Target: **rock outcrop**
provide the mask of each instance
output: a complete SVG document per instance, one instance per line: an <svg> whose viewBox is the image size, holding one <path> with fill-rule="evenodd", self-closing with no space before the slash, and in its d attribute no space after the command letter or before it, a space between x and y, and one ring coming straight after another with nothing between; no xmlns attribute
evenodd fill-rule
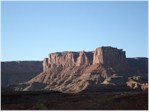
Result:
<svg viewBox="0 0 150 112"><path fill-rule="evenodd" d="M112 90L112 88L131 89L127 83L125 83L129 80L122 73L124 73L128 74L132 76L132 74L130 74L130 70L133 74L137 74L136 69L130 69L127 67L132 66L133 63L127 62L130 60L127 60L125 53L126 52L121 49L120 49L109 47L100 47L95 50L96 51L88 52L83 51L79 52L58 52L49 54L49 57L44 59L43 64L43 72L42 72L38 75L26 83L29 86L25 87L19 89L22 90L49 90L60 91L70 93L75 93L88 90L89 91L96 91L101 90L105 88L108 88ZM35 88L35 83L37 83L43 85L38 88L38 87ZM147 71L144 71L140 72L139 70L139 74L143 73L147 73ZM147 87L143 85L141 88L145 88Z"/></svg>
<svg viewBox="0 0 150 112"><path fill-rule="evenodd" d="M48 65L51 66L49 65L54 65L54 64L58 66L73 66L75 63L74 53L72 52L62 52L64 53L58 52L60 53L55 53L49 54L48 61Z"/></svg>
<svg viewBox="0 0 150 112"><path fill-rule="evenodd" d="M18 91L41 90L47 90L60 91L66 93L76 93L84 91L101 91L105 90L110 91L119 90L123 90L138 89L147 90L148 86L148 79L147 81L148 73L148 59L146 58L127 58L124 50L111 47L99 47L101 48L97 48L95 51L87 52L83 51L79 52L58 52L49 54L48 58L43 59L43 71L34 77L24 83L13 88ZM138 82L142 79L142 82L140 82L140 87ZM133 78L128 78L131 77Z"/></svg>
<svg viewBox="0 0 150 112"><path fill-rule="evenodd" d="M99 49L98 47L94 53L93 64L99 64L112 65L121 64L125 64L126 62L126 58L125 51L124 51L121 49L114 48L110 47L100 47Z"/></svg>
<svg viewBox="0 0 150 112"><path fill-rule="evenodd" d="M59 66L67 67L70 66L75 66L88 65L92 65L99 64L108 65L113 66L111 65L121 64L121 65L126 63L126 58L125 51L124 51L121 49L114 48L110 47L99 47L101 48L97 48L94 52L87 52L83 51L79 52L60 52L49 54L49 57L45 59L44 60L43 66L44 70L49 67L54 65Z"/></svg>
<svg viewBox="0 0 150 112"><path fill-rule="evenodd" d="M93 54L92 52L88 52L82 51L80 52L60 52L49 54L49 57L44 59L43 64L43 71L44 71L48 68L52 66L60 66L65 67L76 66L87 65L91 65L92 63Z"/></svg>
<svg viewBox="0 0 150 112"><path fill-rule="evenodd" d="M144 82L141 76L131 76L133 77L128 77L127 86L128 86L132 89L138 89L147 90L148 88L148 83L145 83L145 80Z"/></svg>

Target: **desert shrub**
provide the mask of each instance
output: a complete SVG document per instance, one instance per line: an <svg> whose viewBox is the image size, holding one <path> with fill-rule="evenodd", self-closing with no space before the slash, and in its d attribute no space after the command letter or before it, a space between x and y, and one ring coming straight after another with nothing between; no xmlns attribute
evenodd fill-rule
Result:
<svg viewBox="0 0 150 112"><path fill-rule="evenodd" d="M107 98L101 101L102 106L103 105L107 105L113 103L113 98Z"/></svg>
<svg viewBox="0 0 150 112"><path fill-rule="evenodd" d="M47 110L48 108L42 103L38 103L36 104L31 108L34 110Z"/></svg>

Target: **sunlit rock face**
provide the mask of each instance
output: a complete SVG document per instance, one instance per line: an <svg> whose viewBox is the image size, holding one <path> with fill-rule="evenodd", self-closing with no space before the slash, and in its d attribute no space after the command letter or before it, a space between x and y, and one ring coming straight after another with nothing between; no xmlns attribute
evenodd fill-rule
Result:
<svg viewBox="0 0 150 112"><path fill-rule="evenodd" d="M93 64L101 64L110 65L121 64L125 64L126 60L126 58L125 51L124 51L121 49L114 48L110 47L99 47L101 48L97 48L94 52Z"/></svg>
<svg viewBox="0 0 150 112"><path fill-rule="evenodd" d="M47 71L45 70L48 69L49 64L48 63L48 58L45 58L43 61L43 71Z"/></svg>
<svg viewBox="0 0 150 112"><path fill-rule="evenodd" d="M100 91L105 89L110 90L115 90L117 87L117 91L118 90L134 89L130 86L132 85L130 81L128 79L129 76L148 76L147 63L148 62L147 58L139 59L138 60L132 59L127 59L126 56L125 52L121 49L119 49L111 47L99 47L94 51L88 52L84 51L76 52L58 52L49 54L49 56L43 60L43 71L39 74L30 80L23 84L27 86L19 86L16 90L26 91L31 90L49 90L60 91L66 93L76 93L84 91ZM146 90L147 86L147 82L144 82L142 86L140 86L141 89ZM144 68L140 67L143 66Z"/></svg>
<svg viewBox="0 0 150 112"><path fill-rule="evenodd" d="M75 57L76 53L70 52L63 52L61 53L60 51L59 53L55 53L49 54L48 60L48 64L51 65L56 64L54 65L60 66L58 65L67 66L71 66L75 65Z"/></svg>
<svg viewBox="0 0 150 112"><path fill-rule="evenodd" d="M72 66L90 65L99 64L110 65L121 64L125 64L126 62L126 58L125 51L124 51L121 49L114 48L110 47L99 47L101 48L97 48L94 52L87 52L83 51L79 52L63 52L51 53L48 58L44 59L43 66L44 70L49 67L54 65L59 66L67 67Z"/></svg>
<svg viewBox="0 0 150 112"><path fill-rule="evenodd" d="M81 52L79 52L79 56L76 63L77 66L85 65L90 64L89 60L90 60L87 56L85 52L83 51Z"/></svg>
<svg viewBox="0 0 150 112"><path fill-rule="evenodd" d="M93 60L93 52L88 52L83 51L79 52L61 52L53 53L49 54L49 57L44 59L43 64L43 71L44 71L52 66L56 66L59 67L57 66L67 67L76 66L87 65L91 65Z"/></svg>

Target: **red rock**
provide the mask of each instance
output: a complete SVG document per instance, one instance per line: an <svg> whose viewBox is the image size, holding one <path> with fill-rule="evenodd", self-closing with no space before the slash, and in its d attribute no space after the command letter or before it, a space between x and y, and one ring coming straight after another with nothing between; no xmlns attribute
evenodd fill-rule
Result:
<svg viewBox="0 0 150 112"><path fill-rule="evenodd" d="M126 52L121 49L120 49L109 47L99 47L101 48L97 48L95 51L87 52L83 51L79 52L58 52L49 54L48 58L45 58L43 62L43 72L42 72L38 75L25 83L28 86L24 88L20 88L19 90L32 90L41 89L59 91L71 93L77 93L85 90L98 91L105 88L105 90L108 86L108 88L113 90L113 87L118 88L127 87L125 88L139 89L141 84L144 84L139 82L143 78L137 76L133 77L131 77L135 75L133 74L139 74L137 75L141 76L141 74L148 74L147 67L146 69L147 63L147 59L127 59L125 53ZM142 88L145 89L147 85L143 85ZM38 88L37 85L38 87L41 83L41 86Z"/></svg>

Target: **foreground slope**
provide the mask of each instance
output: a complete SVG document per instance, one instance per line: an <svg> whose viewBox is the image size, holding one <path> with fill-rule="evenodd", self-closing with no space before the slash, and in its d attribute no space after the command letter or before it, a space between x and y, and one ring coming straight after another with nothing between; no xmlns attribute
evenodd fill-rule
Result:
<svg viewBox="0 0 150 112"><path fill-rule="evenodd" d="M45 91L25 91L27 92L21 91L17 91L13 92L5 93L3 94L2 92L2 98L1 103L2 101L1 109L4 110L148 110L148 92L146 91L141 91L135 92L137 91L127 92L94 92L88 93L68 94L57 92Z"/></svg>

